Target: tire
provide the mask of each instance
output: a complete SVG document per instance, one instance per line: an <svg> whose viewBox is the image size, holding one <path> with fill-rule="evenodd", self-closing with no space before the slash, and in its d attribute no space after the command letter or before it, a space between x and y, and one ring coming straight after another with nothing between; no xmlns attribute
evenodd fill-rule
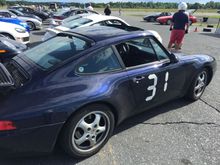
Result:
<svg viewBox="0 0 220 165"><path fill-rule="evenodd" d="M150 20L150 22L155 22L155 18L151 17Z"/></svg>
<svg viewBox="0 0 220 165"><path fill-rule="evenodd" d="M169 18L166 22L167 25L170 25L171 24L171 20Z"/></svg>
<svg viewBox="0 0 220 165"><path fill-rule="evenodd" d="M187 98L193 101L195 101L199 99L202 95L207 85L208 79L208 71L205 69L201 70L203 71L198 72L196 76L193 80L191 85L187 94Z"/></svg>
<svg viewBox="0 0 220 165"><path fill-rule="evenodd" d="M13 36L7 33L1 33L2 35L9 39L15 40Z"/></svg>
<svg viewBox="0 0 220 165"><path fill-rule="evenodd" d="M75 114L74 114L66 124L63 129L61 136L61 145L66 152L71 156L77 158L83 158L91 156L99 151L106 143L111 136L113 132L115 123L114 116L110 108L107 106L99 104L93 104L95 105L90 105L81 109Z"/></svg>
<svg viewBox="0 0 220 165"><path fill-rule="evenodd" d="M28 25L31 31L36 29L35 24L32 22L27 22Z"/></svg>

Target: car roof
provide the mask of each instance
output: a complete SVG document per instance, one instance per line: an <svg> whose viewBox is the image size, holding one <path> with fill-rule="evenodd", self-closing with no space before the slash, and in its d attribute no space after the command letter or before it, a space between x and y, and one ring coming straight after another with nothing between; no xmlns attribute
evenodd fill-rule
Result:
<svg viewBox="0 0 220 165"><path fill-rule="evenodd" d="M86 27L75 29L65 32L62 33L77 34L78 34L88 38L96 42L102 41L104 40L116 38L121 37L128 37L126 38L137 36L135 37L142 36L151 35L152 37L152 33L151 33L147 31L142 30L144 29L139 29L135 27L131 27L130 25L131 30L124 30L119 28L104 26L89 26L91 27ZM135 29L132 29L133 28Z"/></svg>
<svg viewBox="0 0 220 165"><path fill-rule="evenodd" d="M125 22L125 21L118 17L112 16L100 15L94 14L90 14L88 15L82 16L85 18L90 19L94 22L96 22L104 20L116 19L126 23L127 24L129 24Z"/></svg>

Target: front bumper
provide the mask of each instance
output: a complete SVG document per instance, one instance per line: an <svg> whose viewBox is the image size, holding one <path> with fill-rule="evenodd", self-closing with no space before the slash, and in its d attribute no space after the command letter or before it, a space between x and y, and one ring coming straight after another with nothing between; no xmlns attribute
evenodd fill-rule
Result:
<svg viewBox="0 0 220 165"><path fill-rule="evenodd" d="M21 156L19 155L26 156L40 154L48 153L52 151L56 142L57 136L63 124L64 123L59 123L57 124L49 125L41 127L22 130L9 131L5 132L0 132L0 155L13 156Z"/></svg>
<svg viewBox="0 0 220 165"><path fill-rule="evenodd" d="M16 37L15 35L15 40L24 44L28 44L30 41L30 37L28 32L24 33L19 33Z"/></svg>
<svg viewBox="0 0 220 165"><path fill-rule="evenodd" d="M38 29L42 29L42 22L39 22L35 23L35 28Z"/></svg>

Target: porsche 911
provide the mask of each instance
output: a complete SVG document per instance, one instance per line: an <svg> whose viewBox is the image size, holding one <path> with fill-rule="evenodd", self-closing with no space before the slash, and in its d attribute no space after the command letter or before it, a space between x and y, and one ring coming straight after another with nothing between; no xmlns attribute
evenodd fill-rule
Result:
<svg viewBox="0 0 220 165"><path fill-rule="evenodd" d="M214 58L210 56L201 54L195 55L187 55L173 54L167 51L157 39L149 31L133 30L125 30L117 28L97 26L98 27L89 27L63 32L41 44L22 53L12 59L6 64L0 64L0 148L3 153L27 154L34 153L46 153L51 152L56 144L60 144L63 149L70 155L77 158L81 158L90 156L98 152L105 144L113 133L114 129L123 121L127 118L164 103L177 98L184 97L195 101L201 97L206 87L211 81L216 69L216 62Z"/></svg>

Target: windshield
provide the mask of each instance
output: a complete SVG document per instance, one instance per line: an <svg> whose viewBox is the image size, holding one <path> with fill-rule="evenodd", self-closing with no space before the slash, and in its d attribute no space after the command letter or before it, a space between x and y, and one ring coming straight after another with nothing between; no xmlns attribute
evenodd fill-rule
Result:
<svg viewBox="0 0 220 165"><path fill-rule="evenodd" d="M58 36L56 37L51 39L35 47L24 52L24 55L27 57L39 66L46 70L70 58L74 56L78 53L89 48L90 47L90 43L77 37L71 36Z"/></svg>
<svg viewBox="0 0 220 165"><path fill-rule="evenodd" d="M11 12L13 12L20 16L25 15L23 13L17 10L11 10Z"/></svg>
<svg viewBox="0 0 220 165"><path fill-rule="evenodd" d="M80 19L75 19L68 22L63 22L63 26L71 29L74 28L84 25L88 23L92 22L92 20L85 18L78 18Z"/></svg>

